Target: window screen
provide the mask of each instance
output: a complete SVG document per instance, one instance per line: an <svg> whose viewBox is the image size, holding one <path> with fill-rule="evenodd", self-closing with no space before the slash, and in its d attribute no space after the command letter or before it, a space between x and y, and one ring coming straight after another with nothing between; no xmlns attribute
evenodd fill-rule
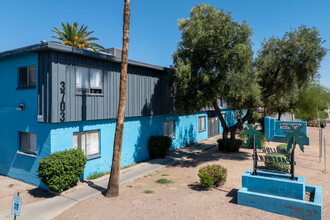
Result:
<svg viewBox="0 0 330 220"><path fill-rule="evenodd" d="M79 148L82 149L82 150L87 157L93 155L98 155L99 153L99 130L92 130L94 131L77 132L73 133L73 148L75 149Z"/></svg>
<svg viewBox="0 0 330 220"><path fill-rule="evenodd" d="M20 138L20 151L22 152L34 154L37 154L37 138L35 133L21 132L19 132Z"/></svg>
<svg viewBox="0 0 330 220"><path fill-rule="evenodd" d="M29 66L25 67L20 67L19 70L19 75L18 73L19 80L18 87L20 88L31 87L35 87L36 85L36 66Z"/></svg>
<svg viewBox="0 0 330 220"><path fill-rule="evenodd" d="M206 130L205 125L205 116L201 116L203 117L199 117L198 120L199 132L205 131Z"/></svg>
<svg viewBox="0 0 330 220"><path fill-rule="evenodd" d="M164 137L165 136L169 136L167 137L175 138L175 121L173 120L169 121L164 121L163 128Z"/></svg>

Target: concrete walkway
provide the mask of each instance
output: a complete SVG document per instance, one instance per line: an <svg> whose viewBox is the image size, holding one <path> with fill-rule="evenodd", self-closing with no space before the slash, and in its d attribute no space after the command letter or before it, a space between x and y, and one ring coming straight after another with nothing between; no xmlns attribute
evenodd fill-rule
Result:
<svg viewBox="0 0 330 220"><path fill-rule="evenodd" d="M63 212L80 202L99 194L106 190L108 182L108 175L93 182L91 181L87 181L88 185L82 186L71 192L63 193L62 195L47 199L23 206L21 209L21 215L16 219L33 220L45 220L52 219L59 215ZM143 162L129 168L121 170L120 179L120 184L126 183L138 178L149 174L155 171L172 164L177 161L193 156L197 153L201 152L210 148L217 144L216 140L220 138L220 135L213 137L184 148L179 149L169 154L163 159L159 159L151 160L147 162ZM10 210L0 211L0 220L13 219Z"/></svg>

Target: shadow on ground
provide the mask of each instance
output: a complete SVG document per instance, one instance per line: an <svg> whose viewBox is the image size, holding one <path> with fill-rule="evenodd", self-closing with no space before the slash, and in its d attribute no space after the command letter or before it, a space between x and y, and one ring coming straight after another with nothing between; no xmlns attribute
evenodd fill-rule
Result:
<svg viewBox="0 0 330 220"><path fill-rule="evenodd" d="M200 165L200 164L221 160L249 160L251 159L249 153L245 152L237 152L231 153L219 152L218 148L217 147L213 147L200 153L195 153L194 155L190 155L190 157L186 160L178 161L170 166L175 167L175 166L182 167L188 168L191 167L196 167ZM183 157L185 156L184 154Z"/></svg>
<svg viewBox="0 0 330 220"><path fill-rule="evenodd" d="M230 203L237 204L237 197L238 189L233 189L227 193L226 197L231 197L232 199L228 202Z"/></svg>
<svg viewBox="0 0 330 220"><path fill-rule="evenodd" d="M51 198L55 197L55 194L49 192L40 188L36 188L28 190L28 194L29 194L34 197L39 198Z"/></svg>

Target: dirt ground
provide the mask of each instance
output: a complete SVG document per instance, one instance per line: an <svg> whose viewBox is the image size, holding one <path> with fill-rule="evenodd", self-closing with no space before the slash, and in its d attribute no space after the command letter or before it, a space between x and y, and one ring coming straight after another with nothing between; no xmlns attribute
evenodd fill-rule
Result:
<svg viewBox="0 0 330 220"><path fill-rule="evenodd" d="M55 219L142 219L291 219L284 216L248 207L237 205L237 192L241 187L241 175L247 170L252 168L252 150L248 149L242 149L237 153L220 153L216 147L215 147L201 153L197 156L180 162L174 165L161 170L152 174L123 185L120 188L120 197L113 199L105 198L103 195L99 195L82 202L58 216ZM308 134L311 139L311 146L305 146L305 154L297 148L296 161L296 175L306 176L306 184L323 186L323 219L330 219L330 215L329 211L330 205L329 197L330 191L330 185L329 170L327 173L323 172L324 168L324 162L319 162L318 128L312 128L308 127ZM227 168L228 172L227 180L225 184L215 189L207 190L201 188L197 174L200 167L209 164L219 164ZM170 184L161 184L154 182L160 178L167 178L174 182ZM329 140L327 146L328 151L330 143L330 130L328 127L325 132ZM267 146L274 147L279 144L270 142ZM155 192L148 194L143 192L146 190L151 190ZM330 162L327 162L328 170L330 169ZM162 176L165 174L169 176Z"/></svg>
<svg viewBox="0 0 330 220"><path fill-rule="evenodd" d="M50 193L49 192L36 187L14 179L4 176L0 175L0 211L5 210L11 209L13 195L16 195L18 191L19 192L21 197L22 197L22 205L24 205L36 202L44 199L53 197L54 195Z"/></svg>

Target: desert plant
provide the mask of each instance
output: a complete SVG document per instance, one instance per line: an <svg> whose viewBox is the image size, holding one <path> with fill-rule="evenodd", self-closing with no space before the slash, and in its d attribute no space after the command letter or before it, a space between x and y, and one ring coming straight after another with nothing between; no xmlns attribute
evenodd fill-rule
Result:
<svg viewBox="0 0 330 220"><path fill-rule="evenodd" d="M209 165L201 168L199 170L198 176L199 176L201 184L209 189L212 188L214 188L225 182L227 177L227 169L223 167L220 165Z"/></svg>
<svg viewBox="0 0 330 220"><path fill-rule="evenodd" d="M285 164L284 161L286 161L287 161L287 157L284 155L271 153L267 153L266 156L266 160L265 165L266 169L278 171L284 172L288 172L290 168L290 164L286 162ZM282 161L283 161L283 163L279 162L276 161ZM276 157L276 160L275 159Z"/></svg>
<svg viewBox="0 0 330 220"><path fill-rule="evenodd" d="M173 182L174 181L165 178L161 178L157 180L156 179L156 183L164 184L168 184Z"/></svg>
<svg viewBox="0 0 330 220"><path fill-rule="evenodd" d="M87 161L86 157L81 149L72 149L70 150L60 151L52 154L39 161L38 174L39 177L44 184L49 187L49 189L55 192L61 192L68 189L73 186L77 183L84 170L85 165Z"/></svg>
<svg viewBox="0 0 330 220"><path fill-rule="evenodd" d="M172 140L170 137L164 136L151 136L148 142L148 146L149 152L151 158L164 158L166 154L167 150L168 151L172 144Z"/></svg>
<svg viewBox="0 0 330 220"><path fill-rule="evenodd" d="M243 141L238 139L229 139L225 140L223 139L219 139L217 140L218 144L218 147L220 151L227 152L238 152L239 150L243 145Z"/></svg>
<svg viewBox="0 0 330 220"><path fill-rule="evenodd" d="M256 112L254 112L248 121L248 123L252 125L253 124L257 123L260 118L259 114Z"/></svg>
<svg viewBox="0 0 330 220"><path fill-rule="evenodd" d="M154 193L154 191L150 190L145 190L144 193L149 194Z"/></svg>

